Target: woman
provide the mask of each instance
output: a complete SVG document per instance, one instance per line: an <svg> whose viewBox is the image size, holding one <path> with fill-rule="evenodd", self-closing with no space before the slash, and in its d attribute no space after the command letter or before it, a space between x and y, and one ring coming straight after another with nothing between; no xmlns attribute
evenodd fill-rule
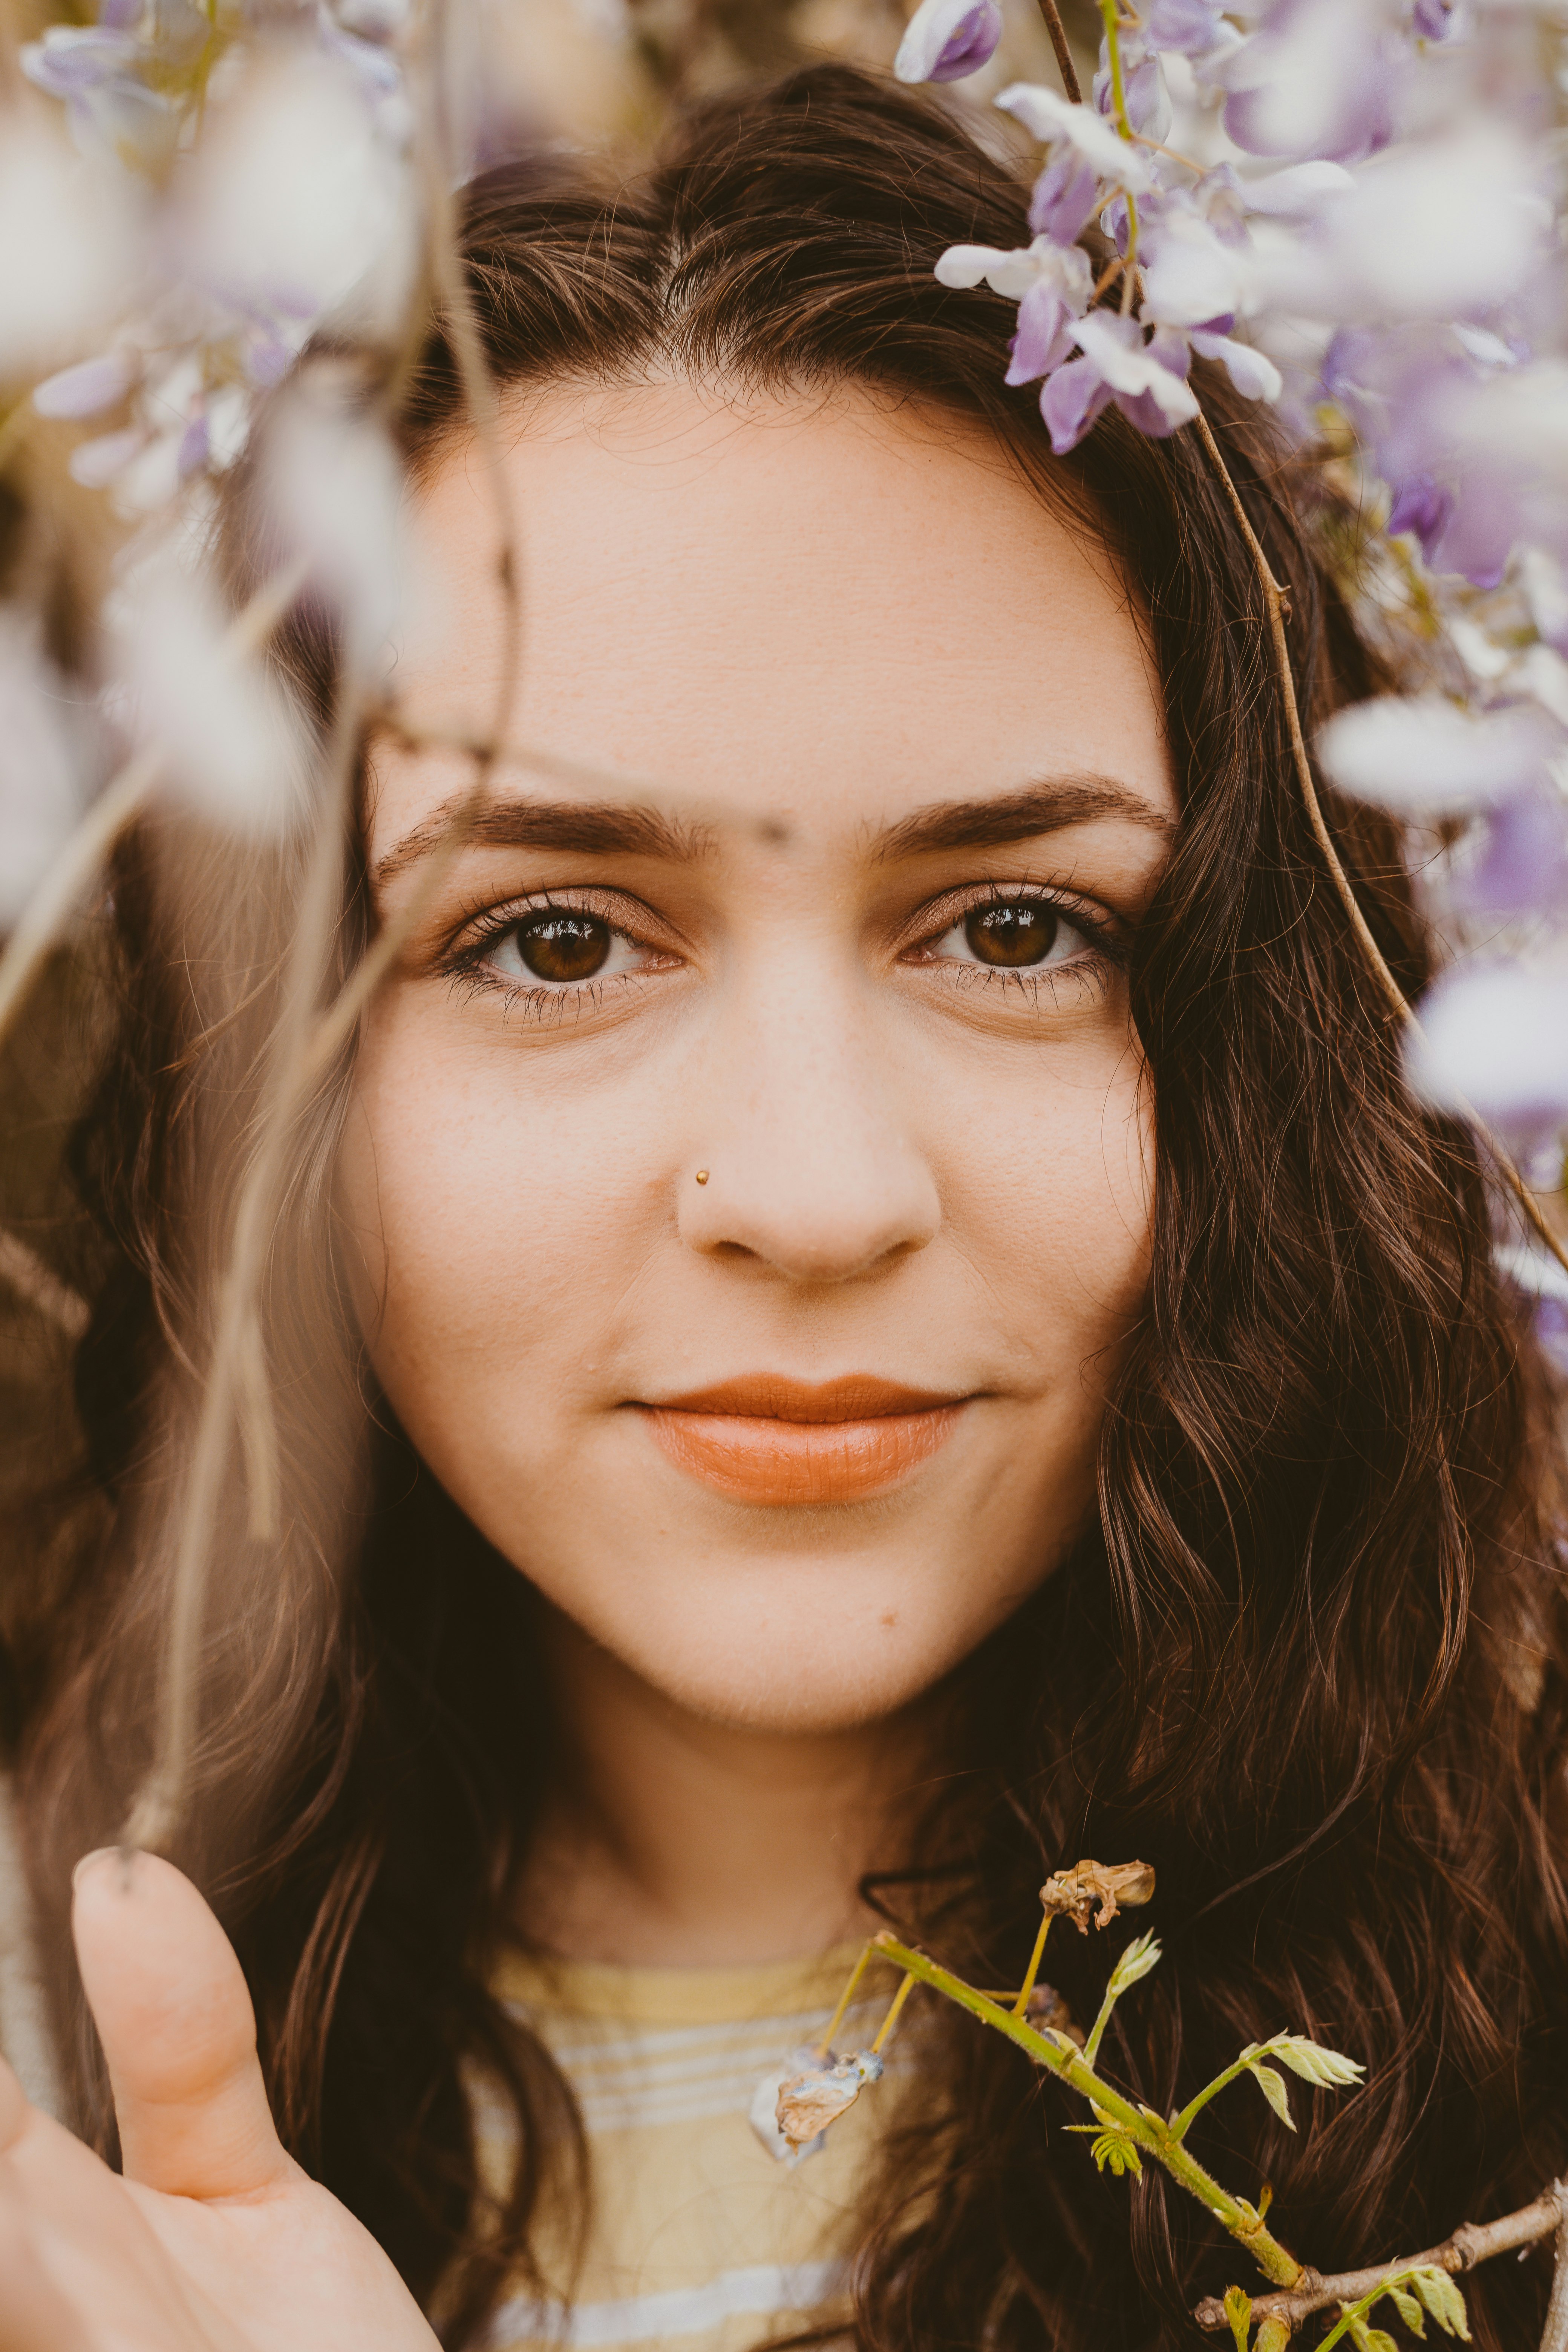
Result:
<svg viewBox="0 0 1568 2352"><path fill-rule="evenodd" d="M430 593L398 656L395 719L368 744L337 954L400 924L395 971L291 1132L263 1336L281 1435L275 1533L252 1532L240 1463L219 1524L195 1807L174 1848L233 1938L258 2016L205 1906L163 1862L100 1853L81 1871L76 1938L114 2099L83 2045L83 2127L122 2154L127 2186L37 2117L11 2116L0 2345L419 2346L490 2340L741 2346L789 2332L887 2346L1174 2345L1241 2259L1163 2179L1101 2179L1017 2053L932 2004L906 2029L905 2061L799 2170L783 2168L745 2120L752 2074L785 2068L880 1909L982 1984L1020 1980L1046 1872L1083 1853L1154 1864L1165 1965L1120 2006L1106 2063L1162 2110L1282 2024L1321 2034L1368 2068L1358 2094L1300 2100L1293 2135L1242 2087L1211 2114L1202 2153L1322 2269L1384 2257L1528 2198L1563 2161L1563 1633L1542 1376L1523 1320L1491 1273L1487 1203L1469 1140L1409 1102L1387 1013L1326 876L1296 790L1253 570L1199 446L1101 423L1071 460L1052 460L1029 395L1000 383L1011 307L931 277L946 245L1023 240L1020 188L936 112L842 69L701 112L660 170L626 189L497 173L472 192L467 249L480 334L501 394L502 486L523 521L521 689L480 812L462 745L485 734L510 667L495 456L470 430L447 342L426 351L402 410ZM234 1194L247 1160L304 856L207 847L166 824L128 849L114 887L120 1019L75 1155L105 1255L77 1382L94 1519L21 1664L32 1702L22 1761L40 1905L54 1922L68 1862L116 1832L152 1743L150 1668ZM1215 379L1202 396L1292 610L1291 646L1310 723L1375 683L1271 448ZM1383 951L1412 995L1426 961L1392 836L1344 808L1334 825ZM1530 2341L1547 2282L1540 2261L1476 2274L1475 2341ZM1116 1943L1058 1936L1049 1973L1070 2011L1092 2015ZM337 705L331 641L317 627L293 656L324 720Z"/></svg>

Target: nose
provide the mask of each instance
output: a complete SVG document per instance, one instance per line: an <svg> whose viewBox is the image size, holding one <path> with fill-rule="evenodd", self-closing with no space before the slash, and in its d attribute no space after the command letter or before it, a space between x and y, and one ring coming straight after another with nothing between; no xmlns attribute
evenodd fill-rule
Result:
<svg viewBox="0 0 1568 2352"><path fill-rule="evenodd" d="M912 1129L911 1106L864 995L825 984L808 995L796 987L786 1004L738 1004L721 1033L710 1036L704 1068L689 1099L696 1112L688 1129L697 1148L679 1175L679 1228L685 1244L709 1256L752 1262L801 1285L852 1281L926 1246L940 1229L941 1207L936 1179Z"/></svg>

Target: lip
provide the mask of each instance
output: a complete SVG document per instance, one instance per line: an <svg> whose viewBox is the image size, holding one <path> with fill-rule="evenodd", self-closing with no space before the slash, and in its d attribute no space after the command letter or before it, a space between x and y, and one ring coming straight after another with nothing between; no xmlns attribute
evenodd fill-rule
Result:
<svg viewBox="0 0 1568 2352"><path fill-rule="evenodd" d="M920 1390L867 1374L850 1374L816 1385L777 1375L758 1373L638 1407L656 1441L675 1466L732 1499L770 1506L808 1506L858 1500L890 1489L939 1451L955 1429L967 1396Z"/></svg>

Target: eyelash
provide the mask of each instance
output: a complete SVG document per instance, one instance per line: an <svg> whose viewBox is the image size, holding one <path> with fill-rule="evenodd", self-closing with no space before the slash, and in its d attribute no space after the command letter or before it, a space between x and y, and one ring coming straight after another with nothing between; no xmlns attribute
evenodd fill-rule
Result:
<svg viewBox="0 0 1568 2352"><path fill-rule="evenodd" d="M1116 925L1102 913L1064 892L1026 884L956 888L921 911L921 936L900 950L900 960L916 959L920 948L931 948L974 911L990 906L1024 905L1049 908L1084 940L1084 950L1060 964L1042 969L991 967L932 954L922 959L926 969L951 965L953 984L967 987L1014 986L1032 999L1066 978L1097 986L1126 965L1126 951ZM610 991L643 974L619 973L604 982L526 987L499 972L489 961L498 943L532 917L551 912L587 915L603 923L618 939L646 949L649 944L616 918L620 905L588 890L562 898L547 892L497 907L473 908L465 919L459 943L447 950L441 967L465 994L497 990L508 999L508 1010L541 1022L589 1003L597 1006Z"/></svg>

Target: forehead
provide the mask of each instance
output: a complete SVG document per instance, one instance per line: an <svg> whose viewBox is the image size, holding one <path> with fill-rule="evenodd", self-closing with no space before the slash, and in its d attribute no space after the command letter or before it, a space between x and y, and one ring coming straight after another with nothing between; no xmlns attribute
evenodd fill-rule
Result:
<svg viewBox="0 0 1568 2352"><path fill-rule="evenodd" d="M791 824L888 824L933 798L1014 792L1033 775L1078 772L1116 776L1163 811L1172 803L1158 685L1143 631L1105 550L1047 509L982 425L848 387L757 398L668 382L609 390L556 387L508 415L504 466L521 542L524 648L510 739ZM413 725L482 734L495 706L504 640L494 488L478 448L466 440L446 452L417 499L416 600L395 679L401 715ZM418 821L452 786L447 761L378 762L371 849Z"/></svg>

